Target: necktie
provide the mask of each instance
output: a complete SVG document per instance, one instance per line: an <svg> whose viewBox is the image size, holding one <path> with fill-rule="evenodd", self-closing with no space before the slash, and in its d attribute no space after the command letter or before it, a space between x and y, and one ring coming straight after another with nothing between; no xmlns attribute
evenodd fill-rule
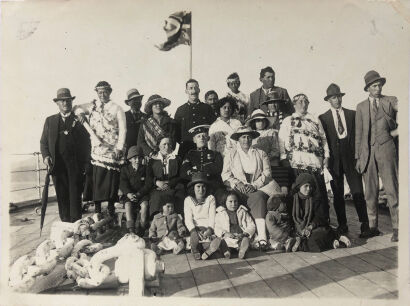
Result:
<svg viewBox="0 0 410 306"><path fill-rule="evenodd" d="M337 116L338 133L341 135L343 134L345 130L342 123L341 117L339 113L339 110L336 110Z"/></svg>
<svg viewBox="0 0 410 306"><path fill-rule="evenodd" d="M373 109L376 114L378 111L377 99L375 98L373 101Z"/></svg>

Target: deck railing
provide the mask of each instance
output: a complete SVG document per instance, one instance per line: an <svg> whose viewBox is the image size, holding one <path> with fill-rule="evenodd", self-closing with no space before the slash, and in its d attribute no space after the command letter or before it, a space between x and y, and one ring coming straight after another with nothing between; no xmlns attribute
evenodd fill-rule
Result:
<svg viewBox="0 0 410 306"><path fill-rule="evenodd" d="M32 153L22 153L10 154L13 156L34 156L36 157L35 162L35 169L21 170L14 170L10 172L13 173L25 173L36 172L36 185L23 188L17 188L10 191L11 192L19 192L21 191L37 189L38 193L38 199L40 203L42 196L42 188L44 188L44 184L41 183L41 172L43 171L47 171L47 168L45 168L41 167L41 153L39 152L34 152ZM53 183L52 185L51 181L49 186L53 186ZM32 200L34 199L29 199Z"/></svg>

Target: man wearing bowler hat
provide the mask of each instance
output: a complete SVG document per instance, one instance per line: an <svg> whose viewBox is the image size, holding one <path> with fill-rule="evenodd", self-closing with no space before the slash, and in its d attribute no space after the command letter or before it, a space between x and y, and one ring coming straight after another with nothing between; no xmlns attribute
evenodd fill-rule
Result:
<svg viewBox="0 0 410 306"><path fill-rule="evenodd" d="M62 88L57 91L57 96L54 100L59 109L59 113L48 117L45 122L40 142L40 146L41 152L44 162L47 166L52 177L56 193L60 219L65 222L74 222L82 217L81 198L81 194L83 190L84 172L86 166L90 160L90 150L91 148L89 135L81 123L77 121L72 109L72 102L75 97L71 96L70 90L66 88Z"/></svg>
<svg viewBox="0 0 410 306"><path fill-rule="evenodd" d="M396 97L382 95L382 88L387 80L383 77L380 77L379 73L373 70L366 73L364 78L365 84L364 90L369 93L369 97L357 105L355 138L355 148L356 170L363 174L365 185L365 196L370 228L375 234L379 234L378 227L378 208L379 186L379 175L381 179L387 196L387 200L390 211L393 233L390 241L394 242L398 241L398 157L395 139L398 135L396 118L398 107L398 102Z"/></svg>
<svg viewBox="0 0 410 306"><path fill-rule="evenodd" d="M127 92L127 98L124 103L130 106L130 110L125 112L127 132L126 135L126 150L128 151L131 146L137 145L138 133L140 125L143 119L147 117L140 109L142 104L141 104L143 96L139 92L137 89L133 88Z"/></svg>
<svg viewBox="0 0 410 306"><path fill-rule="evenodd" d="M329 110L319 116L321 122L325 132L328 143L330 154L328 169L332 176L331 186L334 196L334 201L333 203L338 222L338 232L345 235L348 231L346 215L344 195L344 175L345 175L353 196L353 200L358 217L361 224L361 232L360 237L367 238L375 235L374 231L370 231L363 190L362 179L361 175L357 172L354 166L355 142L355 116L356 112L342 107L342 97L346 94L341 92L340 87L332 82L327 89L327 94L324 100L329 102L330 106Z"/></svg>

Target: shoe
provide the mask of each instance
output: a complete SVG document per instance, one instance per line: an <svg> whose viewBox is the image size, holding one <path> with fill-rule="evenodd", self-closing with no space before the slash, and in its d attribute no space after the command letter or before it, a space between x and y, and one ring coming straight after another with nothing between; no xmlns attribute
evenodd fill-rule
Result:
<svg viewBox="0 0 410 306"><path fill-rule="evenodd" d="M347 236L341 235L339 238L339 242L343 243L347 248L351 247L351 242L349 238Z"/></svg>
<svg viewBox="0 0 410 306"><path fill-rule="evenodd" d="M290 252L291 251L293 246L295 243L296 239L294 238L288 238L285 243L285 250L286 252Z"/></svg>
<svg viewBox="0 0 410 306"><path fill-rule="evenodd" d="M194 255L193 256L195 260L200 260L201 258L201 254L196 252L192 254Z"/></svg>
<svg viewBox="0 0 410 306"><path fill-rule="evenodd" d="M391 238L391 242L397 242L399 241L398 236L398 229L393 229L393 234Z"/></svg>
<svg viewBox="0 0 410 306"><path fill-rule="evenodd" d="M259 251L266 251L269 247L267 241L262 239L263 240L259 240L258 243L259 247Z"/></svg>
<svg viewBox="0 0 410 306"><path fill-rule="evenodd" d="M160 256L162 253L162 249L159 248L156 244L152 243L151 246L151 250L152 250L157 254L155 255Z"/></svg>
<svg viewBox="0 0 410 306"><path fill-rule="evenodd" d="M240 250L238 254L238 258L240 259L244 259L246 255L246 251L244 251Z"/></svg>
<svg viewBox="0 0 410 306"><path fill-rule="evenodd" d="M173 254L177 255L180 254L183 249L184 251L185 246L184 242L182 240L178 242L177 247L173 250Z"/></svg>
<svg viewBox="0 0 410 306"><path fill-rule="evenodd" d="M360 230L361 228L361 232L359 236L361 238L368 238L372 237L371 234L372 234L370 230L369 223L367 222L363 222L361 225Z"/></svg>
<svg viewBox="0 0 410 306"><path fill-rule="evenodd" d="M340 244L338 240L334 240L333 243L333 249L336 249L340 247Z"/></svg>
<svg viewBox="0 0 410 306"><path fill-rule="evenodd" d="M230 259L231 255L230 251L229 250L224 253L224 257L227 259ZM239 258L239 255L238 256Z"/></svg>
<svg viewBox="0 0 410 306"><path fill-rule="evenodd" d="M348 233L348 226L345 224L341 225L339 225L337 229L337 232L341 235Z"/></svg>
<svg viewBox="0 0 410 306"><path fill-rule="evenodd" d="M301 243L301 239L300 237L296 237L295 240L295 242L292 248L292 252L297 252Z"/></svg>

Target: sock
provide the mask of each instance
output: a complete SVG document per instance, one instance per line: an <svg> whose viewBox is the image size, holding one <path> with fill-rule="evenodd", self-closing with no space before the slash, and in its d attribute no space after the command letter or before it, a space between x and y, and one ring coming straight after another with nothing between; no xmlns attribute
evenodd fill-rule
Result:
<svg viewBox="0 0 410 306"><path fill-rule="evenodd" d="M267 241L266 232L266 226L265 219L263 218L256 218L255 221L258 234L258 240L263 240Z"/></svg>

